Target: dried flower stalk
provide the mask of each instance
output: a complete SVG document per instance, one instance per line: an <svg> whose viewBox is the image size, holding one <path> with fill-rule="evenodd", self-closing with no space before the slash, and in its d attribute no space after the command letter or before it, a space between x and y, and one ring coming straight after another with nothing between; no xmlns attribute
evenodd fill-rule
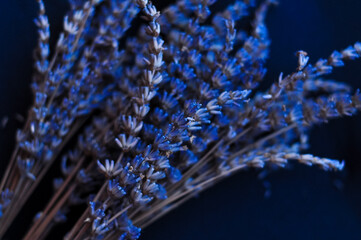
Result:
<svg viewBox="0 0 361 240"><path fill-rule="evenodd" d="M209 8L216 0L179 0L160 13L149 0L110 0L70 1L71 9L64 19L64 32L60 34L54 53L49 52L50 30L43 2L38 0L40 9L36 23L39 33L38 45L34 52L36 73L33 80L34 101L24 128L17 135L18 144L0 186L0 237L4 234L18 212L54 161L61 155L61 170L63 178L54 179L54 194L42 212L38 214L24 239L45 239L55 224L65 221L71 206L87 204L87 208L63 239L138 239L142 228L146 227L193 196L234 173L251 168L266 168L270 165L282 168L294 161L326 170L343 170L344 162L302 153L307 147L307 131L311 126L339 117L352 115L361 109L361 95L358 90L352 95L349 85L323 78L335 67L342 67L345 61L360 58L361 44L357 43L339 52L335 51L326 59L321 59L312 65L307 52L297 51L298 65L294 73L282 76L264 92L256 90L266 73L264 64L268 57L269 40L265 20L268 9L275 1L267 0L259 4L252 0L236 1L225 10L212 16ZM146 23L135 37L126 36L126 31L140 10ZM75 134L78 140L77 144L64 154L61 150ZM239 22L251 16L247 29L241 29ZM126 41L125 46L118 44L124 36Z"/></svg>

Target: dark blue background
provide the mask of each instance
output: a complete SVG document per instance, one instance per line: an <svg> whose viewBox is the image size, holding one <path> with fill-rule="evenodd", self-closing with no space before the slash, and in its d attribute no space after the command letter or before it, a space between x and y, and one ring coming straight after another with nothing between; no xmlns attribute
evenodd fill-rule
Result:
<svg viewBox="0 0 361 240"><path fill-rule="evenodd" d="M203 193L199 197L188 202L153 225L143 231L143 239L177 240L182 239L309 239L361 239L361 118L359 113L358 117L335 120L326 125L315 127L311 135L311 153L321 156L346 160L347 167L344 172L335 174L326 173L318 169L298 165L292 169L275 172L265 179L271 183L271 195L268 199L264 197L265 189L261 181L257 179L258 172L254 171L240 173L226 180ZM294 71L297 63L294 54L298 49L306 50L310 55L312 63L321 57L326 57L335 49L341 49L361 39L361 1L355 0L284 0L276 7L272 8L267 18L267 22L272 41L266 85L276 80L280 72L289 73ZM15 129L22 125L14 119L16 112L25 115L31 101L29 85L31 81L32 63L32 51L36 43L36 29L33 23L37 10L36 1L26 0L2 1L0 9L0 117L9 116L9 122L6 129L0 129L0 174L4 171L14 144ZM41 197L51 194L50 185L44 185L34 194L33 200L22 213L8 235L8 239L18 239L33 213L46 203ZM346 64L345 68L336 70L332 77L349 83L356 88L361 88L361 60ZM65 0L44 0L49 14L52 32L58 32L62 24L62 17L67 7ZM56 234L48 239L57 239Z"/></svg>

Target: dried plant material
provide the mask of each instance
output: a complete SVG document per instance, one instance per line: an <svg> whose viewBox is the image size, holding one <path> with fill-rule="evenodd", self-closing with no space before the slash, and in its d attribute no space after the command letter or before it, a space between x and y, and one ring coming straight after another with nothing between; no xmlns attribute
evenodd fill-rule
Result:
<svg viewBox="0 0 361 240"><path fill-rule="evenodd" d="M147 0L108 0L70 1L71 9L64 18L63 30L52 53L49 49L50 27L43 2L39 0L39 14L35 21L39 36L34 54L35 72L32 86L34 101L23 129L17 132L17 146L0 186L0 236L2 236L56 158L62 160L58 168L63 177L54 179L54 192L50 201L35 218L24 239L44 239L55 224L67 221L67 215L78 205L87 203L87 208L63 239L138 239L142 229L195 195L234 173L251 168L265 169L258 177L263 180L269 166L283 168L295 162L329 171L341 171L345 162L303 153L308 146L308 128L337 117L350 116L361 110L361 95L359 90L352 94L349 85L324 78L332 70L360 57L361 44L357 43L313 63L311 54L299 50L296 55L298 63L293 74L282 74L264 93L257 88L265 76L270 42L265 22L267 10L276 1L268 0L261 3L254 1L236 1L222 12L211 14L210 7L216 0L179 0L160 12L154 3ZM140 11L144 23L135 37L129 37L126 32ZM271 197L271 185L264 180L265 198ZM73 137L78 140L66 153L62 150Z"/></svg>

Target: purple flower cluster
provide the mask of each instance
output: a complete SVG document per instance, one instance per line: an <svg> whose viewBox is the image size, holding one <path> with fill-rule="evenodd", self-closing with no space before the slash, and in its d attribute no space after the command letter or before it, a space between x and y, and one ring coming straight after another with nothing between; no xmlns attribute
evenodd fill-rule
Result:
<svg viewBox="0 0 361 240"><path fill-rule="evenodd" d="M322 79L336 67L342 67L345 61L361 57L361 44L357 43L339 52L335 51L326 59L321 59L310 65L308 53L301 51L297 52L298 64L294 73L280 77L264 92L256 90L266 73L265 65L268 55L270 41L265 24L266 11L275 1L267 0L259 4L251 0L237 0L222 12L211 14L210 7L216 0L179 0L160 13L149 0L110 0L70 1L71 11L64 17L64 27L50 60L49 42L50 30L43 3L39 0L40 12L35 22L39 30L39 42L34 54L36 71L33 82L34 102L23 130L18 132L18 146L0 187L0 237L19 211L8 206L21 207L47 170L60 154L68 141L76 135L78 143L61 157L62 178L54 179L54 193L49 203L38 215L24 239L44 239L55 223L66 221L72 206L87 204L86 210L64 238L69 239L138 239L141 230L194 195L236 172L247 168L284 167L291 161L318 166L325 170L342 170L345 163L302 153L307 147L307 132L312 125L325 122L333 118L352 115L361 108L361 93L357 90L352 96L349 86L343 83ZM127 36L126 31L140 10L145 23L134 37ZM124 47L119 41L126 36Z"/></svg>

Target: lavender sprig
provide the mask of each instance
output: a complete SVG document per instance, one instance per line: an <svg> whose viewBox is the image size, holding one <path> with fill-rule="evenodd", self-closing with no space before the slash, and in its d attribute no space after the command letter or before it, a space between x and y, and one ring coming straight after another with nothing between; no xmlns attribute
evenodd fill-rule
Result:
<svg viewBox="0 0 361 240"><path fill-rule="evenodd" d="M361 109L361 96L359 91L351 95L349 85L322 78L336 67L343 66L345 61L360 58L361 44L357 43L341 51L335 51L326 59L321 59L312 65L306 52L297 51L298 64L295 72L279 78L266 92L257 91L258 84L265 78L266 70L264 66L268 56L270 42L265 22L266 13L275 0L266 0L259 4L254 1L237 1L222 12L211 15L210 8L214 0L180 0L166 8L162 15L149 0L112 0L70 1L71 11L64 17L64 31L59 38L53 54L49 52L49 26L43 3L39 0L39 15L36 21L39 31L38 45L34 53L36 70L32 87L35 98L25 128L17 134L18 146L0 187L0 236L4 233L20 208L69 140L76 134L78 139L75 147L63 154L59 168L64 177L54 179L54 194L48 203L37 216L24 239L44 239L55 224L65 221L73 206L86 203L88 207L64 239L138 239L142 229L200 192L232 174L250 168L285 167L295 161L327 170L342 170L344 162L302 153L307 147L306 135L309 127L339 117L352 115ZM119 42L140 10L147 23L135 37L127 37L124 46ZM248 25L245 29L239 24L241 19ZM89 119L80 134L76 132Z"/></svg>

